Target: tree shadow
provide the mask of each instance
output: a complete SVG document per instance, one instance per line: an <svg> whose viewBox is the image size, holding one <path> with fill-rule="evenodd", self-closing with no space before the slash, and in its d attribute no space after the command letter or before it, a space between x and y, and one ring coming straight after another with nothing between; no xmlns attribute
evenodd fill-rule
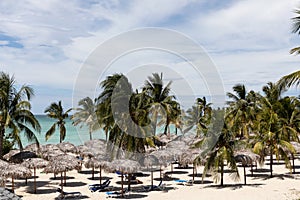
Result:
<svg viewBox="0 0 300 200"><path fill-rule="evenodd" d="M165 172L165 174L186 174L189 172L185 171L169 171Z"/></svg>
<svg viewBox="0 0 300 200"><path fill-rule="evenodd" d="M219 185L210 185L203 187L206 188L213 188L220 189L229 188L233 190L240 189L244 187L258 187L266 184L245 184L247 185L241 184L224 184L223 186Z"/></svg>
<svg viewBox="0 0 300 200"><path fill-rule="evenodd" d="M85 183L80 181L78 182L66 182L66 185L63 187L78 187L88 185Z"/></svg>

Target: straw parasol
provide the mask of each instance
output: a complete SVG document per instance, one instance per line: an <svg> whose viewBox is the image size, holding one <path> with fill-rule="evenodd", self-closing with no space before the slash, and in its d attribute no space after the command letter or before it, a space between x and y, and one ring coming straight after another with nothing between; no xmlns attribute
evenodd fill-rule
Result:
<svg viewBox="0 0 300 200"><path fill-rule="evenodd" d="M148 155L143 156L139 161L139 162L141 165L142 166L148 168L150 167L151 173L151 190L153 190L153 167L158 166L160 166L158 158L156 156L148 154Z"/></svg>
<svg viewBox="0 0 300 200"><path fill-rule="evenodd" d="M252 164L258 160L259 160L259 155L256 154L250 151L246 151L242 150L244 151L238 151L234 153L236 162L240 162L242 165L244 169L244 183L246 186L246 171L245 167L248 165L251 165L251 169L252 169ZM252 171L253 174L253 170L250 171Z"/></svg>
<svg viewBox="0 0 300 200"><path fill-rule="evenodd" d="M297 142L292 142L294 141L290 142L294 148L296 152L296 153L300 153L300 144ZM295 164L294 163L295 157L293 153L291 153L292 162L293 168L293 173L295 173Z"/></svg>
<svg viewBox="0 0 300 200"><path fill-rule="evenodd" d="M76 153L78 152L78 148L73 144L69 142L64 142L57 144L57 147L62 151L66 153L68 152L72 153Z"/></svg>
<svg viewBox="0 0 300 200"><path fill-rule="evenodd" d="M12 191L14 191L14 178L27 178L31 176L32 174L32 172L27 168L19 164L8 164L5 168L0 171L0 175L7 178L10 177L12 178Z"/></svg>
<svg viewBox="0 0 300 200"><path fill-rule="evenodd" d="M111 169L115 170L116 171L120 171L121 173L121 191L122 197L124 196L123 185L123 174L131 174L138 171L139 168L140 170L140 164L136 161L125 159L117 159L113 161L110 164ZM130 178L129 176L128 186L128 190L130 190Z"/></svg>
<svg viewBox="0 0 300 200"><path fill-rule="evenodd" d="M193 181L194 183L195 175L195 160L199 155L201 153L199 149L189 149L191 150L186 150L186 151L182 153L179 159L179 163L183 165L192 164L193 166Z"/></svg>
<svg viewBox="0 0 300 200"><path fill-rule="evenodd" d="M172 158L173 160L173 155L167 150L159 150L155 151L149 154L154 156L159 160L160 170L160 178L162 181L162 175L161 170L162 172L161 167L163 166L167 166L170 162L171 164Z"/></svg>
<svg viewBox="0 0 300 200"><path fill-rule="evenodd" d="M66 186L66 171L69 171L75 169L79 169L81 161L74 156L66 154L61 154L63 155L59 155L54 158L52 158L44 170L47 173L61 173L61 189L63 192L63 186L65 184ZM63 183L63 171L64 173L64 184Z"/></svg>
<svg viewBox="0 0 300 200"><path fill-rule="evenodd" d="M40 158L28 158L30 159L26 159L22 164L24 166L30 169L34 169L34 193L38 192L36 190L36 168L43 168L47 166L48 165L48 161L45 160Z"/></svg>
<svg viewBox="0 0 300 200"><path fill-rule="evenodd" d="M30 151L35 153L38 154L40 153L40 145L36 143L33 143L28 145L22 150L26 151Z"/></svg>

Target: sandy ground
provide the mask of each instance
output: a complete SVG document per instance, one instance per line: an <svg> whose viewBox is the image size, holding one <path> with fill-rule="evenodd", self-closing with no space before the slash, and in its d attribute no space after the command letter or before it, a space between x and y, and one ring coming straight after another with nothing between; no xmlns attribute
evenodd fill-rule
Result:
<svg viewBox="0 0 300 200"><path fill-rule="evenodd" d="M238 199L248 200L259 199L263 200L286 199L300 199L300 160L296 160L296 173L292 175L281 161L277 163L276 161L273 168L274 177L269 179L269 165L266 163L263 167L258 166L257 170L255 170L253 176L251 176L250 168L247 168L247 185L243 185L243 168L239 166L240 181L234 182L227 172L225 175L224 182L225 186L221 187L213 181L212 177L206 177L204 183L201 182L201 175L203 167L197 168L198 174L192 186L181 185L174 181L176 179L188 180L192 179L192 168L186 169L179 169L174 165L173 173L170 173L171 179L163 181L166 186L166 190L152 191L150 192L142 191L143 185L151 185L150 173L144 172L145 176L137 178L143 182L143 184L132 185L132 191L128 198L149 200L160 199L180 200L185 199L191 200L206 199L214 200L229 199L233 200ZM28 179L28 184L26 185L24 180L16 180L16 187L15 194L22 196L24 200L44 199L55 199L60 194L55 190L60 187L60 178L53 179L53 174L43 174L41 170L37 170L37 194L33 194L33 179ZM63 190L67 192L72 192L76 191L81 192L82 196L78 199L105 199L109 196L104 192L97 192L93 193L88 190L88 185L91 184L99 183L99 173L95 173L95 180L91 179L92 175L90 169L84 169L79 173L74 170L67 173L67 184ZM120 188L120 182L121 178L116 174L110 173L102 173L103 179L111 178L112 186ZM159 172L154 172L154 184L159 184ZM5 186L9 188L12 186L10 180ZM171 168L169 167L164 169L164 172L170 172Z"/></svg>

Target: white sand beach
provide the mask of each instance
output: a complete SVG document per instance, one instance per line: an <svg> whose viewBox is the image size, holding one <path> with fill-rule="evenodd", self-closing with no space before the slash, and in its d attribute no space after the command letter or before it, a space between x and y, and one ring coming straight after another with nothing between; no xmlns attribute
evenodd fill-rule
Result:
<svg viewBox="0 0 300 200"><path fill-rule="evenodd" d="M174 179L188 180L192 179L192 168L186 169L178 169L175 164L173 173L168 173L172 180L168 180L163 181L166 187L165 190L151 191L149 192L141 191L142 186L151 184L150 172L142 172L148 176L136 177L144 183L142 184L132 185L132 192L130 192L128 198L135 199L155 200L160 199L180 200L185 199L191 200L206 199L214 200L227 199L235 200L236 199L251 200L255 199L266 200L300 199L300 189L299 185L300 179L300 170L299 172L300 161L296 160L295 164L297 168L295 174L291 174L285 167L282 161L278 162L276 160L273 169L274 178L269 178L269 165L267 164L254 170L253 176L251 176L250 167L247 170L247 185L243 185L243 168L239 166L240 181L235 182L229 177L229 173L225 173L224 186L222 187L212 181L212 177L206 177L203 184L200 173L202 173L203 167L197 167L198 174L195 178L195 183L191 186L179 184ZM56 181L53 178L53 174L49 174L41 173L43 170L37 170L37 194L33 194L33 179L28 179L28 185L25 185L25 180L16 180L16 187L15 194L22 196L23 200L46 199L55 199L60 194L55 190L60 187L60 179L58 174ZM96 192L92 193L88 188L88 184L95 184L99 183L99 174L96 170L95 180L91 180L91 169L87 169L83 167L82 172L79 173L75 170L67 172L67 184L63 190L67 192L79 192L83 195L76 199L105 199L109 196L104 192ZM116 174L102 172L103 179L112 178L110 186L121 187L120 182L121 178ZM159 172L154 172L154 184L159 184ZM170 166L164 169L164 172L170 172ZM11 185L9 181L6 185L9 189Z"/></svg>

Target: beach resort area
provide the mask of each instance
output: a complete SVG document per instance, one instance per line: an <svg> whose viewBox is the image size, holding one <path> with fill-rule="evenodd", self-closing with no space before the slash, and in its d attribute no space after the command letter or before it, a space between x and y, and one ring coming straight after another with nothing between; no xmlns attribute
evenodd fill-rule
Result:
<svg viewBox="0 0 300 200"><path fill-rule="evenodd" d="M300 55L300 1L290 0L229 0L177 1L134 0L130 1L94 0L45 1L33 0L20 1L0 0L0 199L27 200L50 199L134 199L155 200L159 199L182 200L208 199L213 200L300 200L300 195Z"/></svg>

